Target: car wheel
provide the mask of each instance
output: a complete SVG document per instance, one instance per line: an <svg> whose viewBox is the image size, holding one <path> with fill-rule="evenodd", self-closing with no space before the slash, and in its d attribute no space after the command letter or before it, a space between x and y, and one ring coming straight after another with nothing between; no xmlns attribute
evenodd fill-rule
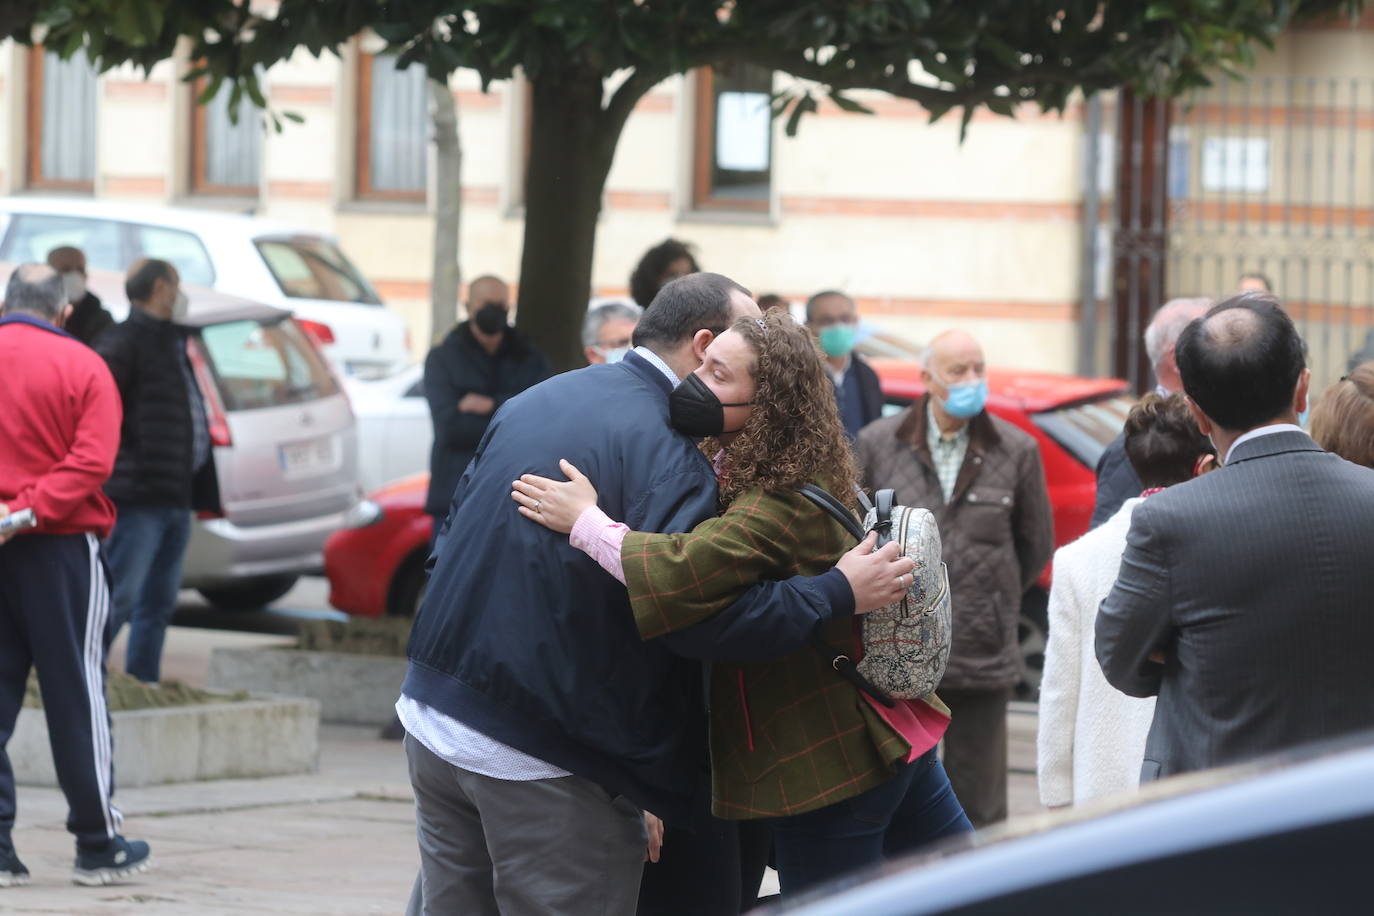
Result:
<svg viewBox="0 0 1374 916"><path fill-rule="evenodd" d="M396 574L390 589L387 606L387 616L402 617L415 617L426 591L428 580L424 567L427 556L427 549L414 553L401 565Z"/></svg>
<svg viewBox="0 0 1374 916"><path fill-rule="evenodd" d="M262 608L285 595L294 587L299 577L295 575L277 575L260 577L224 586L200 588L198 590L212 605L222 609L231 609L254 610Z"/></svg>
<svg viewBox="0 0 1374 916"><path fill-rule="evenodd" d="M1020 617L1018 623L1018 639L1022 673L1022 678L1015 690L1016 700L1037 701L1043 672L1048 630L1047 607L1047 593L1042 589L1033 586L1023 597Z"/></svg>

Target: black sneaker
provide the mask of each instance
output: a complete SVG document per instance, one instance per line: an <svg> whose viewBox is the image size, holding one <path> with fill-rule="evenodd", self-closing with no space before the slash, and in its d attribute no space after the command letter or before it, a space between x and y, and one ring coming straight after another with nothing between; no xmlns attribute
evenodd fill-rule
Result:
<svg viewBox="0 0 1374 916"><path fill-rule="evenodd" d="M19 859L13 850L0 849L0 888L12 887L25 885L29 883L30 874L28 870Z"/></svg>
<svg viewBox="0 0 1374 916"><path fill-rule="evenodd" d="M86 851L78 848L73 875L74 883L86 886L101 886L111 884L123 878L146 871L151 866L150 851L147 842L127 840L117 834L104 849L97 851Z"/></svg>

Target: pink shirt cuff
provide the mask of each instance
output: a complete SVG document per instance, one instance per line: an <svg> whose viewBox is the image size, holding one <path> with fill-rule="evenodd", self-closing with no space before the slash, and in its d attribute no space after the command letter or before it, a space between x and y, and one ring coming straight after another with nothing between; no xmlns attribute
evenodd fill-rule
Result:
<svg viewBox="0 0 1374 916"><path fill-rule="evenodd" d="M626 525L615 522L597 506L593 505L582 512L571 530L569 539L571 546L584 552L621 583L626 583L621 558L621 547L629 530Z"/></svg>

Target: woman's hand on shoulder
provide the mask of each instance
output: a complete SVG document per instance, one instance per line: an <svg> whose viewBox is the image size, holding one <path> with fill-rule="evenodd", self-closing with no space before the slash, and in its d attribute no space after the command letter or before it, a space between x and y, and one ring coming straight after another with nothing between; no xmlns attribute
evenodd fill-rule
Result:
<svg viewBox="0 0 1374 916"><path fill-rule="evenodd" d="M519 504L518 511L527 518L537 522L552 530L565 534L570 532L583 511L597 504L598 495L590 480L565 459L560 461L560 468L567 477L567 481L558 481L529 473L513 483L512 499Z"/></svg>

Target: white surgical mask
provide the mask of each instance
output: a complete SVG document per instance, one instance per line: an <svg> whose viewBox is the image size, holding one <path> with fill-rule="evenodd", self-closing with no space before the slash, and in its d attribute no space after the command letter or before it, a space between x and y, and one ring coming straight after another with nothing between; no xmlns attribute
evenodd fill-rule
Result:
<svg viewBox="0 0 1374 916"><path fill-rule="evenodd" d="M74 305L81 301L86 294L86 279L83 274L77 271L62 272L61 276L68 302Z"/></svg>
<svg viewBox="0 0 1374 916"><path fill-rule="evenodd" d="M186 318L189 307L189 301L184 291L179 288L174 300L172 314L172 321L179 322Z"/></svg>
<svg viewBox="0 0 1374 916"><path fill-rule="evenodd" d="M605 348L598 348L606 363L611 364L617 363L623 360L630 350L630 347Z"/></svg>

